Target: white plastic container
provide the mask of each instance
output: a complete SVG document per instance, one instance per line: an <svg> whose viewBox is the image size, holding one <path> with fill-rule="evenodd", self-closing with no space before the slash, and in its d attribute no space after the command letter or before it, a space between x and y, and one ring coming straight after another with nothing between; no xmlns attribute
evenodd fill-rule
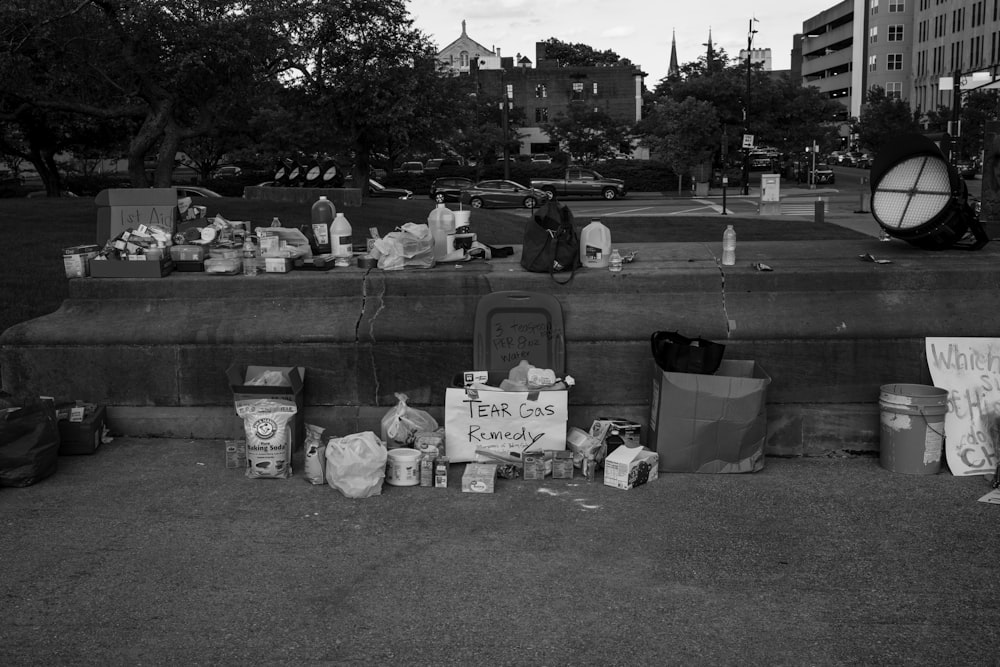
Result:
<svg viewBox="0 0 1000 667"><path fill-rule="evenodd" d="M427 220L432 237L434 241L433 252L436 261L446 261L453 249L451 245L455 232L455 217L453 212L442 203L438 203L430 213Z"/></svg>
<svg viewBox="0 0 1000 667"><path fill-rule="evenodd" d="M723 238L723 250L721 262L723 266L734 266L736 262L736 234L733 225L727 225Z"/></svg>
<svg viewBox="0 0 1000 667"><path fill-rule="evenodd" d="M580 259L583 266L589 268L605 268L609 267L611 248L611 237L610 230L599 220L593 220L581 230L580 241Z"/></svg>
<svg viewBox="0 0 1000 667"><path fill-rule="evenodd" d="M419 482L419 474L420 460L422 455L420 451L410 448L397 448L388 451L386 471L386 480L388 484L395 486L416 486Z"/></svg>
<svg viewBox="0 0 1000 667"><path fill-rule="evenodd" d="M331 252L335 258L347 258L351 257L353 253L352 234L352 227L342 212L337 212L330 229Z"/></svg>

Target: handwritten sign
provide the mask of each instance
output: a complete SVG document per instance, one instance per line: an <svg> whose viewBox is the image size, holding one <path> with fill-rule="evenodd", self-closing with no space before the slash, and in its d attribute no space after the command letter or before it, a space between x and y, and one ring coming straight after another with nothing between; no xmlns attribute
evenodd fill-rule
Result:
<svg viewBox="0 0 1000 667"><path fill-rule="evenodd" d="M567 391L514 392L481 390L472 392L461 388L447 388L444 413L446 452L452 462L490 461L481 451L503 454L527 451L562 450L566 449L566 427L568 416Z"/></svg>
<svg viewBox="0 0 1000 667"><path fill-rule="evenodd" d="M928 366L935 386L948 390L948 412L945 418L945 447L949 469L957 476L992 474L998 462L997 443L1000 436L1000 338L927 338L925 344Z"/></svg>

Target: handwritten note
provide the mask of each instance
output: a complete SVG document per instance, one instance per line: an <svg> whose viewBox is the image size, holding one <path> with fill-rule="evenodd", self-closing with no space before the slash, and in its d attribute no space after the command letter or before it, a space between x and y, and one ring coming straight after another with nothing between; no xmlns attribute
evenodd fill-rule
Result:
<svg viewBox="0 0 1000 667"><path fill-rule="evenodd" d="M539 367L549 367L551 360L552 341L563 332L554 330L552 324L544 313L503 312L495 314L490 323L489 357L490 363L489 368L502 369L515 366L522 360L526 360Z"/></svg>
<svg viewBox="0 0 1000 667"><path fill-rule="evenodd" d="M948 390L948 412L945 419L945 447L949 469L957 476L993 474L998 461L997 444L1000 439L1000 338L926 338L925 345L928 366L935 386Z"/></svg>
<svg viewBox="0 0 1000 667"><path fill-rule="evenodd" d="M514 392L481 390L469 392L460 388L448 388L445 394L445 437L447 454L452 461L489 461L488 457L476 450L505 454L525 451L564 450L566 446L566 427L568 416L567 391Z"/></svg>

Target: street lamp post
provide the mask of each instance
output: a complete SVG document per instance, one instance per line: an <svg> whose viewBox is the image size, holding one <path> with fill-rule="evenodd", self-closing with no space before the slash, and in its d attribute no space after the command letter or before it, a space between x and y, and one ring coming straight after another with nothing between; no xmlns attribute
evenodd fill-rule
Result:
<svg viewBox="0 0 1000 667"><path fill-rule="evenodd" d="M503 150L504 172L504 180L510 180L510 159L509 136L509 119L508 115L509 99L507 84L505 78L505 70L501 67L500 71L501 91L501 118L503 134Z"/></svg>
<svg viewBox="0 0 1000 667"><path fill-rule="evenodd" d="M751 18L749 22L748 33L748 41L746 61L746 96L744 108L744 136L750 135L750 107L752 59L751 53L753 40L753 36L756 32L753 27L754 22L758 22L756 18ZM749 195L750 154L750 146L744 142L743 179L743 195Z"/></svg>

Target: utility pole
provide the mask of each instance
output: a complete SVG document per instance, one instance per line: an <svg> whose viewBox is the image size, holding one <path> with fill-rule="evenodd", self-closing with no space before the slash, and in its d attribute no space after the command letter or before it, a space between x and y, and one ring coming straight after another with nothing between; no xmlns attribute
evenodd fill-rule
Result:
<svg viewBox="0 0 1000 667"><path fill-rule="evenodd" d="M750 135L750 100L752 83L751 79L752 63L751 53L753 40L753 36L756 32L752 26L758 20L752 17L749 22L748 33L748 40L746 62L746 97L744 107L744 136ZM749 195L750 153L751 147L744 144L743 169L743 184L742 195Z"/></svg>
<svg viewBox="0 0 1000 667"><path fill-rule="evenodd" d="M501 105L501 115L503 128L503 148L504 170L504 180L510 180L510 163L509 130L509 119L508 114L509 98L506 80L505 79L505 71L501 66L500 73L502 100Z"/></svg>

